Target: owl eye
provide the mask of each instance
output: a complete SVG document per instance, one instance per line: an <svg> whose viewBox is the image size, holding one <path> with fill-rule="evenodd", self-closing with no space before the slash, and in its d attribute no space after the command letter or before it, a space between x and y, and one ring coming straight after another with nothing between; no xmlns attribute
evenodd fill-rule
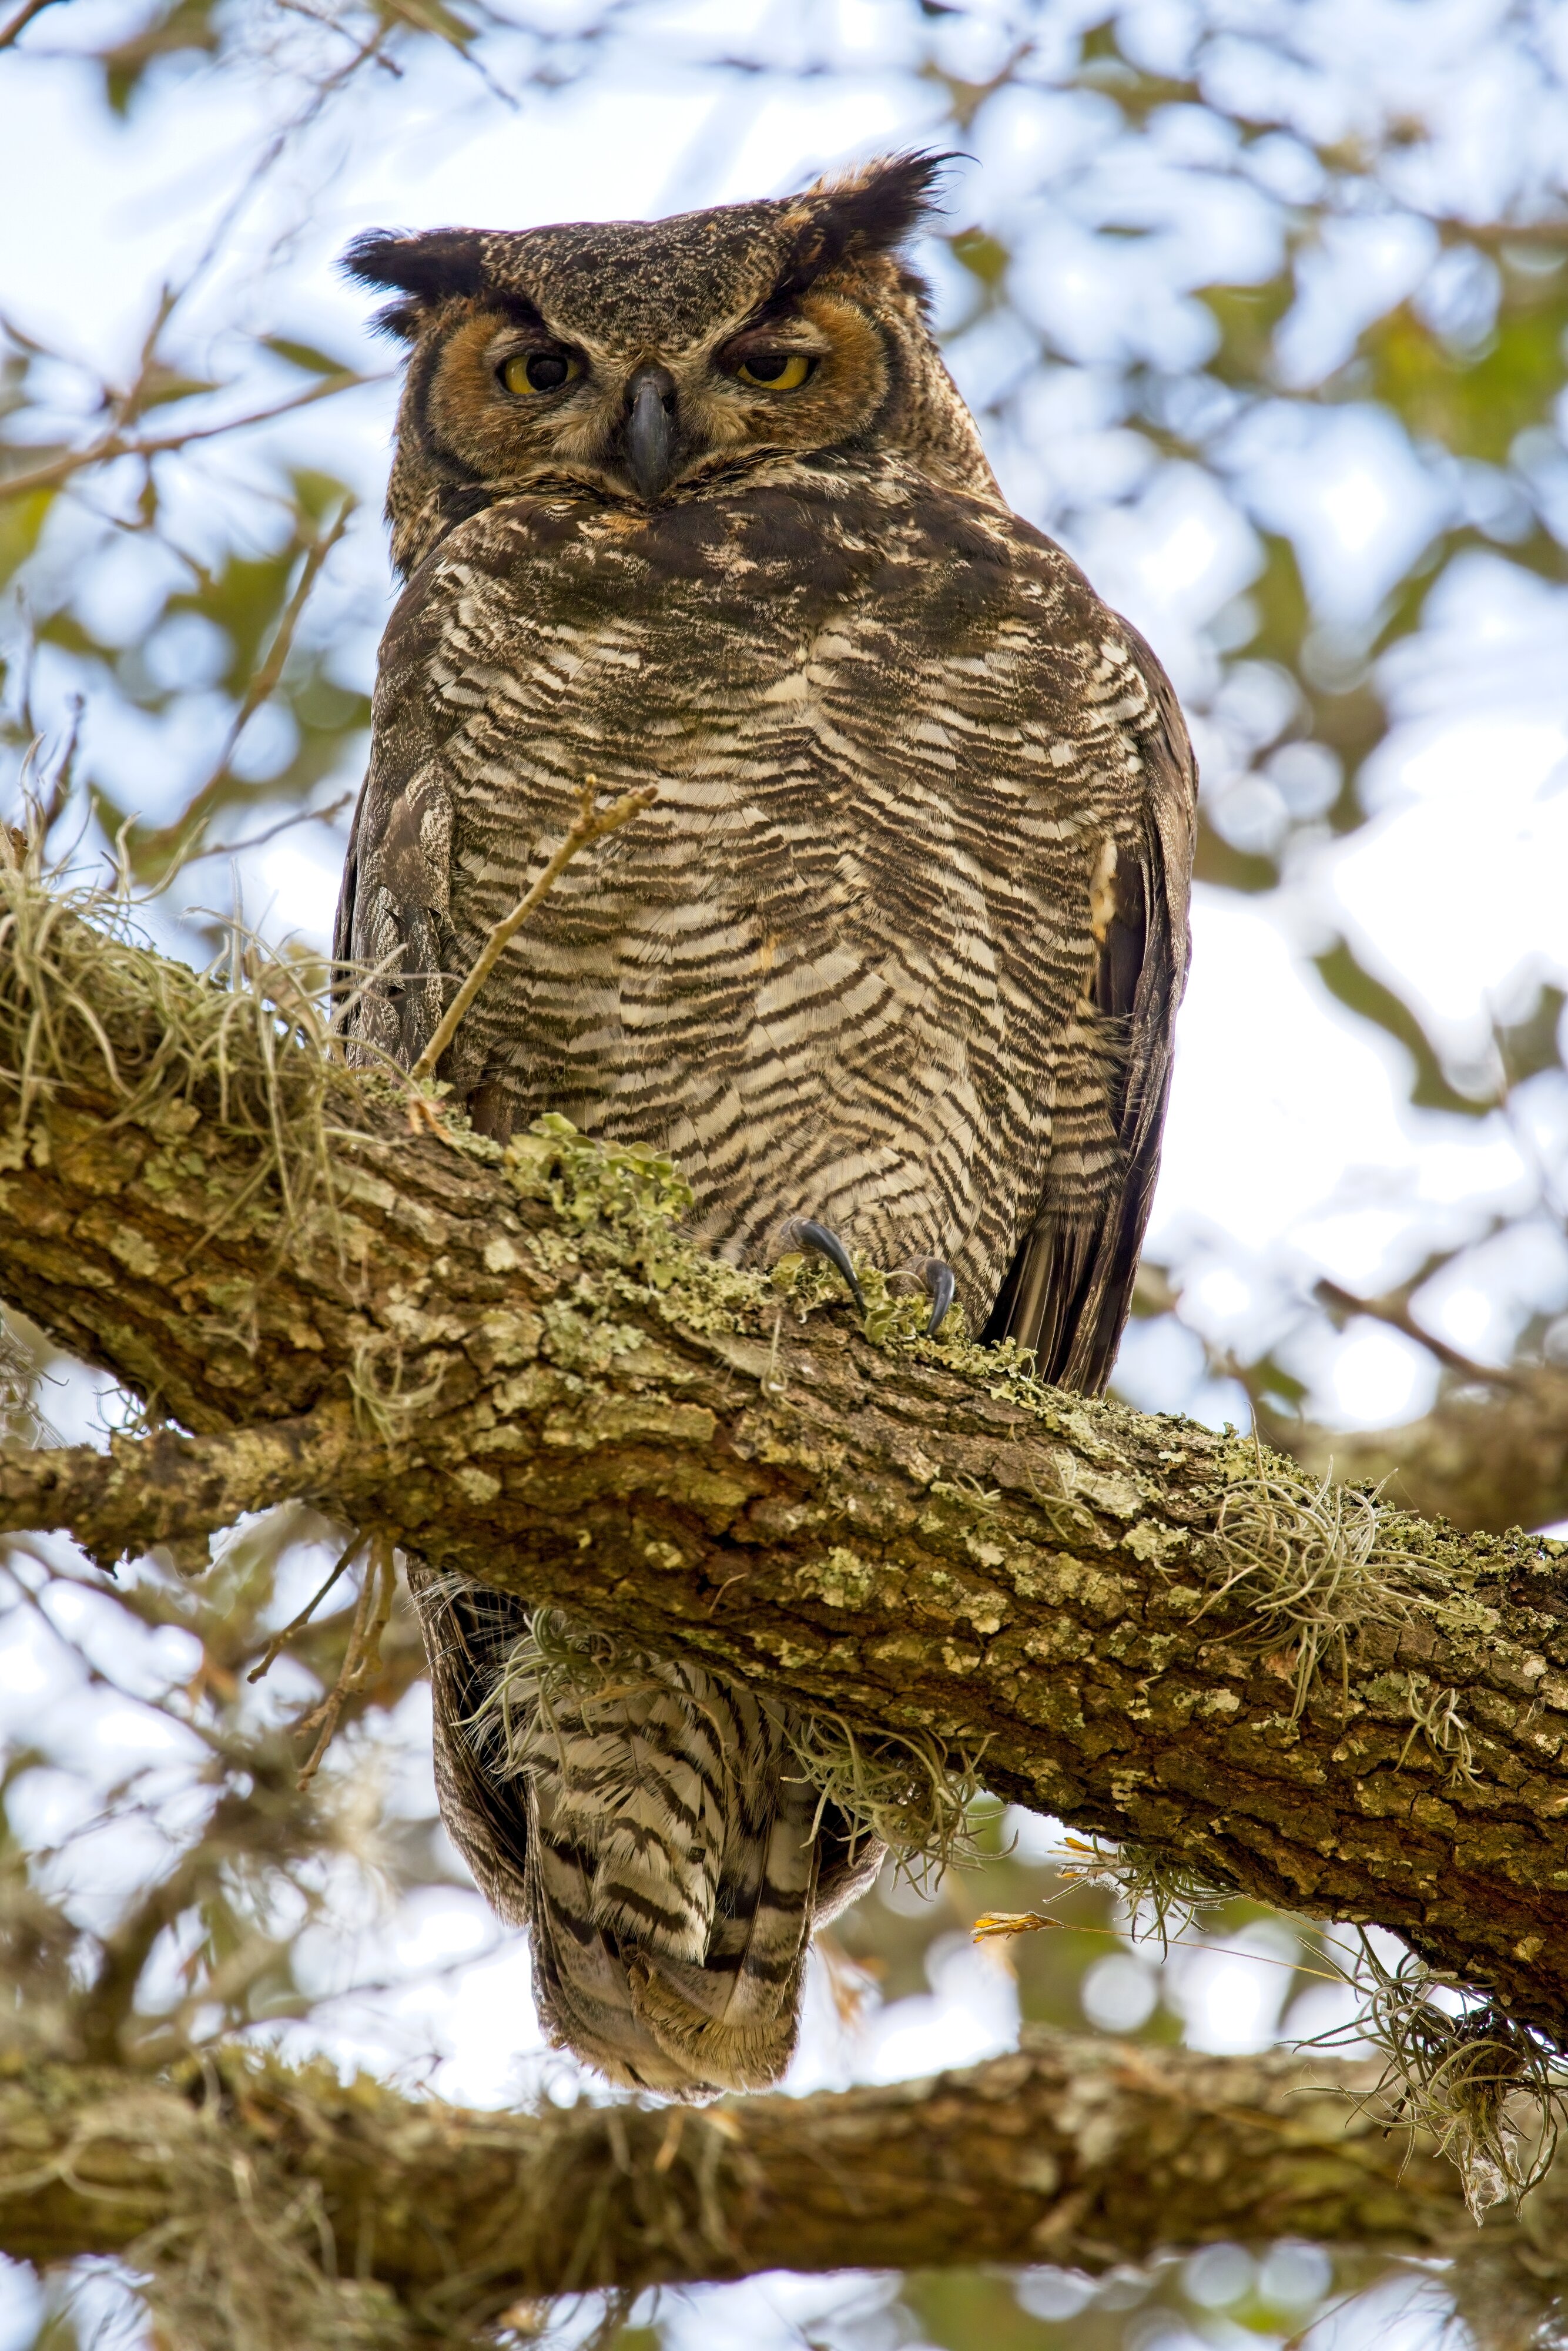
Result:
<svg viewBox="0 0 1568 2351"><path fill-rule="evenodd" d="M538 351L515 355L504 361L498 372L501 383L508 392L526 397L559 389L582 373L581 362L566 352Z"/></svg>
<svg viewBox="0 0 1568 2351"><path fill-rule="evenodd" d="M741 381L777 391L791 392L802 386L814 370L815 360L805 354L779 352L758 352L741 362L736 372Z"/></svg>

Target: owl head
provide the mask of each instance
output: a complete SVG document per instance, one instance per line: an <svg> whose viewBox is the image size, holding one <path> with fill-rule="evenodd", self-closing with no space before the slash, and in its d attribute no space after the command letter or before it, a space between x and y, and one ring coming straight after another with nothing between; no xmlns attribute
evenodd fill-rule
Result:
<svg viewBox="0 0 1568 2351"><path fill-rule="evenodd" d="M350 247L344 265L356 278L395 293L378 323L411 346L388 505L394 559L406 574L457 521L497 499L531 489L643 506L716 494L747 476L894 453L931 479L958 489L997 495L973 421L947 376L926 322L925 288L899 251L930 210L942 157L906 155L885 159L793 197L719 207L651 222L566 225L523 232L366 233Z"/></svg>

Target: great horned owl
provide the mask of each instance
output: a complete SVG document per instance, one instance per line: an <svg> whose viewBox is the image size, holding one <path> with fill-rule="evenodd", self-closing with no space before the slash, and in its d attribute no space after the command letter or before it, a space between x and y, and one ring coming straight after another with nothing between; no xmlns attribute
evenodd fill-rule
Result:
<svg viewBox="0 0 1568 2351"><path fill-rule="evenodd" d="M438 1072L491 1136L554 1110L591 1134L670 1152L696 1188L696 1236L737 1260L794 1246L915 1270L941 1317L955 1284L974 1328L1036 1348L1041 1375L1092 1392L1104 1384L1123 1327L1155 1178L1186 950L1196 771L1176 699L1153 654L1057 546L1009 509L928 329L924 289L900 254L931 202L934 159L899 156L800 194L649 222L361 237L347 259L358 278L395 291L381 322L411 347L387 509L404 590L382 644L371 755L344 876L336 952L381 974L357 1012L361 1050L414 1061L458 979L562 837L587 772L608 789L657 783L657 805L569 870L488 979ZM540 1708L503 1777L477 1730L502 1666L538 1635L513 1602L421 1581L447 1823L497 1907L529 1922L546 2024L618 2080L678 2093L775 2079L793 2043L801 1957L811 1926L875 1864L830 1810L818 1823L788 1761L788 1720L691 1666L663 1665L609 1711Z"/></svg>

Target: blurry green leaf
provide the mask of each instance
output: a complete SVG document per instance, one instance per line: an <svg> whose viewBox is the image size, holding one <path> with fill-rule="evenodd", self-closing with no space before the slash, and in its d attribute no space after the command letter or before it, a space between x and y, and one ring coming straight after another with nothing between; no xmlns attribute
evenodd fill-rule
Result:
<svg viewBox="0 0 1568 2351"><path fill-rule="evenodd" d="M376 12L388 26L401 24L418 33L433 34L465 54L477 28L441 0L375 0Z"/></svg>
<svg viewBox="0 0 1568 2351"><path fill-rule="evenodd" d="M1197 84L1149 72L1131 62L1120 52L1114 23L1110 20L1090 32L1082 40L1078 66L1071 79L1078 86L1113 97L1130 123L1141 127L1151 114L1161 107L1202 102Z"/></svg>
<svg viewBox="0 0 1568 2351"><path fill-rule="evenodd" d="M1010 260L1008 250L993 236L977 227L970 227L956 235L947 241L955 258L989 290L994 290L1003 279Z"/></svg>
<svg viewBox="0 0 1568 2351"><path fill-rule="evenodd" d="M1494 334L1472 355L1453 350L1403 305L1365 330L1359 351L1370 372L1363 378L1366 389L1394 410L1414 436L1436 439L1455 454L1501 464L1521 430L1547 422L1568 374L1563 340L1568 329L1568 270L1554 277L1505 269L1505 295Z"/></svg>
<svg viewBox="0 0 1568 2351"><path fill-rule="evenodd" d="M116 113L124 114L146 71L159 58L183 51L212 53L219 47L219 36L213 21L214 0L176 0L175 5L153 16L139 33L98 55L105 75L105 96Z"/></svg>
<svg viewBox="0 0 1568 2351"><path fill-rule="evenodd" d="M39 640L52 643L68 652L83 655L102 655L104 649L69 611L58 611L49 616L38 628L37 633Z"/></svg>
<svg viewBox="0 0 1568 2351"><path fill-rule="evenodd" d="M297 508L315 523L319 523L327 514L335 512L352 500L352 492L335 475L308 468L298 468L290 474Z"/></svg>
<svg viewBox="0 0 1568 2351"><path fill-rule="evenodd" d="M1312 958L1334 998L1397 1040L1416 1063L1416 1079L1409 1099L1419 1107L1458 1113L1472 1118L1486 1116L1495 1105L1490 1098L1479 1099L1460 1093L1449 1083L1438 1058L1414 1012L1403 1000L1360 966L1348 944L1342 941L1330 951Z"/></svg>
<svg viewBox="0 0 1568 2351"><path fill-rule="evenodd" d="M1310 621L1310 609L1291 542L1282 536L1263 533L1264 568L1249 584L1248 593L1259 614L1259 626L1245 650L1279 660L1293 670L1298 668L1301 644Z"/></svg>
<svg viewBox="0 0 1568 2351"><path fill-rule="evenodd" d="M919 2320L922 2340L945 2351L1049 2351L1063 2343L1063 2331L1052 2323L1034 2317L1019 2305L1009 2279L978 2271L934 2271L909 2274L905 2279L900 2298Z"/></svg>
<svg viewBox="0 0 1568 2351"><path fill-rule="evenodd" d="M1219 348L1207 362L1208 371L1228 385L1256 388L1268 381L1274 330L1295 300L1294 273L1289 268L1271 280L1254 286L1217 286L1199 289L1198 298L1213 314L1220 332Z"/></svg>
<svg viewBox="0 0 1568 2351"><path fill-rule="evenodd" d="M256 668L261 653L284 609L300 554L299 545L292 540L277 554L252 559L231 554L220 572L204 580L197 589L171 597L166 609L169 613L196 612L225 631L234 651L222 682L232 693L239 694Z"/></svg>
<svg viewBox="0 0 1568 2351"><path fill-rule="evenodd" d="M1308 1384L1279 1363L1271 1353L1266 1353L1245 1367L1244 1384L1250 1396L1262 1401L1275 1411L1296 1412L1301 1408L1309 1392Z"/></svg>
<svg viewBox="0 0 1568 2351"><path fill-rule="evenodd" d="M1259 894L1279 886L1280 872L1275 861L1264 855L1237 848L1226 841L1202 811L1201 805L1194 871L1197 881L1248 894Z"/></svg>
<svg viewBox="0 0 1568 2351"><path fill-rule="evenodd" d="M1509 1083L1519 1084L1545 1071L1563 1067L1561 1043L1563 1015L1568 998L1556 985L1542 985L1531 1012L1517 1024L1497 1026L1493 1033Z"/></svg>
<svg viewBox="0 0 1568 2351"><path fill-rule="evenodd" d="M18 567L35 551L46 518L57 493L46 487L8 500L0 496L0 583L9 579Z"/></svg>
<svg viewBox="0 0 1568 2351"><path fill-rule="evenodd" d="M351 371L352 363L324 352L313 345L279 335L268 335L259 339L264 347L289 364L305 371L325 375L330 375Z"/></svg>
<svg viewBox="0 0 1568 2351"><path fill-rule="evenodd" d="M137 389L133 413L217 391L221 386L213 381L189 377L155 361L144 374Z"/></svg>

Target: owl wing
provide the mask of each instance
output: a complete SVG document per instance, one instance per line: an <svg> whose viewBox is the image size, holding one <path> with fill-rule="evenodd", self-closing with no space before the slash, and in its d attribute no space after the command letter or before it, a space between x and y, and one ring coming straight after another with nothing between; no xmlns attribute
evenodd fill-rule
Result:
<svg viewBox="0 0 1568 2351"><path fill-rule="evenodd" d="M1145 777L1135 850L1118 858L1107 906L1094 928L1100 950L1089 989L1098 1035L1113 1058L1110 1092L1121 1160L1118 1175L1092 1217L1046 1207L1019 1249L982 1336L991 1343L1009 1337L1035 1351L1040 1378L1090 1394L1100 1393L1110 1375L1127 1316L1155 1182L1172 1068L1175 1023L1186 980L1189 949L1187 906L1196 818L1197 767L1174 691L1147 643L1123 622L1122 628L1150 698L1152 718L1143 742Z"/></svg>
<svg viewBox="0 0 1568 2351"><path fill-rule="evenodd" d="M492 1689L508 1650L527 1627L528 1613L522 1603L493 1587L431 1570L410 1559L406 1575L425 1648L432 1686L435 1782L443 1823L492 1907L508 1925L526 1925L527 1822L514 1790L489 1772L470 1729Z"/></svg>
<svg viewBox="0 0 1568 2351"><path fill-rule="evenodd" d="M444 1005L444 973L460 968L450 917L453 810L440 768L440 753L465 714L444 709L430 669L441 615L429 596L428 565L412 578L383 639L376 691L371 765L355 811L337 910L333 952L340 1001L357 989L347 1024L363 1059L382 1055L411 1067L434 1033Z"/></svg>

